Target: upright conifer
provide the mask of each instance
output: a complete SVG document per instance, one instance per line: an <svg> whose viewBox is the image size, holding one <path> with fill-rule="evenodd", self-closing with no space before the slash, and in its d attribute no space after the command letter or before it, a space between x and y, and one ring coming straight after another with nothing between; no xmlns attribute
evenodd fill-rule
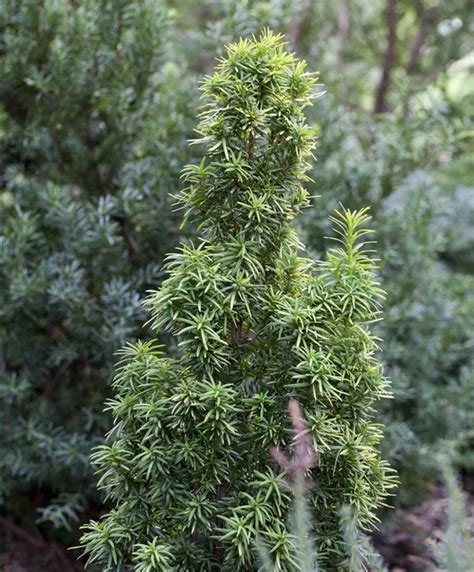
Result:
<svg viewBox="0 0 474 572"><path fill-rule="evenodd" d="M373 278L374 263L365 252L361 238L367 234L367 213L343 211L333 220L341 241L324 262L314 262L298 255L303 248L290 222L309 201L304 185L315 140L302 111L311 101L316 78L305 71L305 64L286 52L282 38L270 33L229 46L214 75L206 79L202 89L206 99L198 131L207 151L200 164L187 166L183 172L189 186L179 199L189 219L198 221L201 234L197 244L187 244L167 259L167 279L149 299L153 328L175 336L179 347L177 358L166 357L155 342L125 346L114 385L117 396L109 402L115 421L108 443L95 452L103 488L114 507L100 522L92 522L82 539L91 560L106 570L255 570L254 540L260 534L280 569L294 570L294 541L285 524L291 499L282 485L284 473L279 473L268 453L271 446L287 447L292 443L286 413L289 398L297 399L303 406L318 460L311 476L317 482L311 496L320 562L325 570L344 570L346 553L339 522L341 507L349 504L361 529L370 528L393 480L376 448L381 428L371 421L371 403L388 394L388 385L374 356L376 342L365 325L378 317L381 292Z"/></svg>

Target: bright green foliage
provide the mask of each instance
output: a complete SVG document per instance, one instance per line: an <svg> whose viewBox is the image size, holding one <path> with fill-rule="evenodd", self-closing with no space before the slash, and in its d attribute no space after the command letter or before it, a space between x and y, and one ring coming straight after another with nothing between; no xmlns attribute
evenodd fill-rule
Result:
<svg viewBox="0 0 474 572"><path fill-rule="evenodd" d="M459 452L457 461L464 467L473 467L474 417L471 404L473 396L474 286L472 256L474 249L474 189L472 183L473 130L472 31L474 13L470 2L459 0L448 2L375 1L353 0L346 2L308 2L297 45L308 60L315 59L328 92L310 116L319 126L318 162L315 166L315 207L307 210L304 223L309 250L324 253L329 232L328 215L341 203L351 210L370 205L378 245L381 285L388 293L384 309L384 318L375 331L383 339L382 358L387 375L393 379L394 399L384 405L382 416L387 429L385 444L389 458L407 469L401 476L401 495L426 489L426 473L420 467L430 465L432 478L436 478L433 450L443 438L453 439ZM385 99L385 112L373 114L382 69L388 65L383 55L388 43L388 13L393 6L395 13L395 51ZM410 486L417 480L417 489Z"/></svg>
<svg viewBox="0 0 474 572"><path fill-rule="evenodd" d="M173 0L173 4L180 12L179 28L182 35L182 46L185 50L187 59L193 67L207 71L210 62L214 62L216 55L223 55L227 44L237 41L241 37L248 37L268 27L275 31L282 32L290 29L293 23L303 16L306 0L231 0L202 0L200 4L201 9L197 10L194 0Z"/></svg>
<svg viewBox="0 0 474 572"><path fill-rule="evenodd" d="M58 497L41 512L41 518L63 527L85 508L84 494L96 494L89 463L90 452L110 423L101 411L113 370L113 352L127 340L148 334L142 330L144 315L141 300L146 289L159 284L161 257L176 243L176 225L167 196L178 187L180 165L189 155L185 148L193 86L167 51L169 21L161 1L23 1L7 0L1 5L0 118L2 125L2 174L0 194L0 286L3 301L0 311L0 389L3 406L0 441L2 492L14 513L18 505L15 493L40 491L41 504Z"/></svg>
<svg viewBox="0 0 474 572"><path fill-rule="evenodd" d="M381 263L380 282L389 295L385 302L384 321L377 325L376 333L383 339L382 358L387 375L394 380L395 399L386 404L383 418L388 428L387 450L392 460L408 467L399 492L420 491L409 486L414 478L425 489L426 475L419 465L433 465L432 449L440 438L454 437L463 466L473 466L472 371L473 310L474 190L472 185L473 127L473 3L465 0L438 2L403 0L297 1L215 0L202 11L184 10L184 17L192 29L210 29L206 45L199 34L193 35L201 69L209 64L210 55L202 49L223 37L235 40L241 33L258 30L264 14L273 28L286 33L293 47L318 69L327 92L310 111L309 119L318 125L318 159L314 169L315 186L308 186L309 194L319 196L304 217L304 239L311 252L324 253L331 230L329 216L341 203L351 210L370 205ZM385 113L373 113L387 45L387 7L396 6L395 55L385 99ZM415 459L419 470L413 472Z"/></svg>
<svg viewBox="0 0 474 572"><path fill-rule="evenodd" d="M300 572L320 572L314 538L313 515L307 497L308 492L316 484L307 478L310 468L314 467L316 463L315 451L312 444L313 437L304 420L299 404L292 399L288 406L293 426L294 437L292 441L293 457L289 458L277 448L272 449L272 455L280 467L284 468L286 472L286 486L291 491L293 498L292 516L289 527L295 545L294 568ZM346 557L343 566L353 572L365 572L368 568L374 572L386 572L381 557L375 552L369 540L360 530L356 512L345 505L340 511L341 521L340 527L344 537L344 545L346 552ZM279 568L279 562L273 559L263 540L259 536L256 545L263 572L270 572Z"/></svg>
<svg viewBox="0 0 474 572"><path fill-rule="evenodd" d="M155 341L125 346L114 384L116 397L108 402L115 420L108 444L98 448L93 459L99 465L100 483L114 507L100 522L92 522L82 539L90 560L106 570L146 567L151 570L255 570L254 541L259 534L282 570L294 570L295 542L285 523L291 496L282 486L285 474L276 472L269 457L270 446L290 446L285 410L291 396L303 405L319 461L313 475L318 485L311 495L320 563L325 570L345 569L345 541L340 531L339 514L343 504L354 510L357 529L370 529L394 479L376 448L381 436L380 427L371 421L373 401L388 395L388 384L374 355L378 345L366 325L379 318L382 293L374 279L374 263L363 246L369 218L365 212L342 211L332 220L340 242L324 262L316 263L297 254L302 247L290 222L309 201L305 188L314 140L302 111L312 99L315 79L284 47L280 37L266 33L259 38L231 45L216 71L202 86L206 100L198 131L208 153L199 165L186 166L184 173L188 186L179 198L188 219L198 221L201 235L196 244L187 244L167 259L167 278L149 300L153 329L176 336L179 356L166 358Z"/></svg>
<svg viewBox="0 0 474 572"><path fill-rule="evenodd" d="M440 439L452 439L459 451L458 464L472 468L472 437L474 433L474 416L470 404L474 397L472 343L474 338L473 277L468 254L474 244L471 230L474 213L473 188L466 185L468 177L457 177L440 169L439 158L448 153L458 156L463 148L455 143L456 124L428 109L408 123L394 117L374 120L370 124L336 106L331 98L324 96L313 115L320 123L319 151L315 174L318 197L313 208L306 211L303 222L309 247L315 252L324 252L326 245L325 237L332 235L327 218L339 202L356 209L368 203L376 221L375 230L381 261L379 273L381 284L387 292L383 321L377 324L376 333L383 339L382 358L386 372L394 381L394 399L384 405L382 418L387 427L386 452L390 459L405 466L401 491L408 493L411 484L425 485L426 473L420 465L432 470L436 465L430 452ZM416 460L419 470L412 471Z"/></svg>

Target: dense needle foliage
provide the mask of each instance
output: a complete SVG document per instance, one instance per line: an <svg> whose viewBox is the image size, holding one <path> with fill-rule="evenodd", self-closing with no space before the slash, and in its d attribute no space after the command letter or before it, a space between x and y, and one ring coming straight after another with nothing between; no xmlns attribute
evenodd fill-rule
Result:
<svg viewBox="0 0 474 572"><path fill-rule="evenodd" d="M183 27L191 20L187 42L194 41L193 54L203 54L202 35L191 30L204 29L208 45L215 38L235 39L259 29L266 16L274 29L284 31L293 47L320 72L326 93L308 117L318 130L319 147L314 176L316 184L307 186L310 194L319 196L303 218L302 236L311 253L324 253L330 228L329 216L341 203L353 210L370 205L381 260L380 281L388 293L383 321L375 329L384 341L382 357L387 375L394 380L394 399L384 405L383 418L388 427L387 452L395 463L406 468L401 492L418 496L426 481L425 466L436 479L436 464L431 453L446 438L452 441L460 465L471 471L474 418L470 404L474 393L472 352L474 336L473 307L474 188L472 183L473 129L473 11L470 3L463 0L449 2L398 0L304 1L240 0L229 4L225 0L206 3L206 10L183 10Z"/></svg>
<svg viewBox="0 0 474 572"><path fill-rule="evenodd" d="M472 475L474 465L474 199L473 173L474 47L472 2L465 0L337 0L73 0L4 0L0 5L0 390L1 411L0 442L1 501L0 568L21 539L7 527L13 524L48 540L77 545L78 525L103 511L88 458L92 447L102 442L113 418L102 406L110 391L116 349L127 342L154 336L142 303L146 289L156 289L163 277L162 258L185 236L195 235L194 225L179 228L181 214L171 209L169 196L183 188L178 176L183 164L195 161L202 148L185 144L194 126L198 93L193 76L202 77L228 44L268 27L284 33L292 49L321 74L318 105L306 108L307 121L318 135L317 157L304 188L315 198L294 226L307 247L307 258L325 258L337 228L330 218L341 204L351 211L369 207L379 258L377 278L386 293L382 319L370 327L381 340L380 360L393 385L393 399L379 401L377 419L385 425L382 453L401 473L396 502L405 506L430 493L427 484L438 478L438 449L449 450L457 469ZM167 356L175 356L177 337L160 330L160 344L167 338ZM245 298L253 313L260 298L249 285ZM41 567L32 555L31 566Z"/></svg>
<svg viewBox="0 0 474 572"><path fill-rule="evenodd" d="M472 350L474 337L474 280L469 271L470 258L464 249L472 242L471 229L474 210L474 190L452 176L444 176L438 162L443 153L461 154L462 146L449 143L455 125L433 111L424 111L407 123L393 117L376 119L368 125L353 113L345 112L330 96L322 98L313 115L318 118L320 131L318 161L315 168L318 194L314 208L307 210L302 221L308 248L323 254L331 231L327 216L340 202L352 208L370 205L381 260L379 274L381 282L388 295L385 303L384 320L377 324L376 333L383 339L382 358L387 375L393 380L394 399L383 405L383 419L387 427L387 453L392 460L405 467L402 492L417 495L426 478L426 468L434 476L437 463L429 452L442 439L450 439L459 453L457 463L467 468L472 467L472 437L474 433L474 415L469 405L474 397ZM414 462L419 469L413 471Z"/></svg>
<svg viewBox="0 0 474 572"><path fill-rule="evenodd" d="M0 449L3 498L11 512L25 514L25 492L34 510L39 504L43 518L59 526L69 526L95 489L89 462L90 450L110 425L102 411L113 371L114 353L126 340L144 336L142 298L146 289L159 284L161 259L177 240L177 226L167 198L178 185L181 166L185 155L192 80L183 80L181 68L166 48L170 21L162 2L94 1L19 2L7 0L1 6L0 99L2 177L0 199L0 288L3 294L0 312L0 363L2 414Z"/></svg>
<svg viewBox="0 0 474 572"><path fill-rule="evenodd" d="M341 570L347 567L345 542L340 527L340 509L346 504L353 510L357 529L370 529L394 479L376 448L382 429L371 420L373 402L389 395L388 384L374 355L378 346L367 325L379 318L382 293L374 278L374 263L365 247L367 212L342 211L332 220L339 241L322 263L299 256L303 248L290 222L309 203L305 185L315 139L302 111L313 97L316 78L305 70L305 64L286 51L281 37L268 33L232 45L202 88L206 101L197 133L207 152L200 164L187 166L183 173L188 186L179 197L186 218L198 222L201 237L167 258L167 278L148 301L153 329L176 337L179 355L167 358L155 341L125 346L114 384L116 395L109 403L115 422L106 444L98 448L93 459L99 465L100 484L114 508L99 522L92 522L82 539L91 560L103 569L168 570L255 570L254 540L261 535L280 569L296 569L294 541L285 524L291 496L282 487L285 473L276 471L267 453L272 445L287 448L291 443L285 413L289 397L297 399L305 410L317 459L313 476L317 483L310 500L315 519L319 559L324 570Z"/></svg>

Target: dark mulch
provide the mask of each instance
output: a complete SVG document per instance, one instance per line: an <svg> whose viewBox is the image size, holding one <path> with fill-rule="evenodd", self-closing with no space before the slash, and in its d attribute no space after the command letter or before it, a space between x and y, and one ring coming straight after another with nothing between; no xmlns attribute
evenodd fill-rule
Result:
<svg viewBox="0 0 474 572"><path fill-rule="evenodd" d="M2 535L2 547L3 551L0 555L0 572L81 572L85 569L76 561L77 554L59 545L44 538L36 528L26 529L15 524L12 520L5 517L0 517L0 528Z"/></svg>
<svg viewBox="0 0 474 572"><path fill-rule="evenodd" d="M396 509L393 518L393 523L390 528L384 529L373 535L373 541L375 546L392 572L435 572L440 570L437 566L430 548L430 543L445 540L447 498L445 488L439 484L430 488L430 499L409 510ZM467 499L467 511L473 532L474 530L474 496L470 493Z"/></svg>

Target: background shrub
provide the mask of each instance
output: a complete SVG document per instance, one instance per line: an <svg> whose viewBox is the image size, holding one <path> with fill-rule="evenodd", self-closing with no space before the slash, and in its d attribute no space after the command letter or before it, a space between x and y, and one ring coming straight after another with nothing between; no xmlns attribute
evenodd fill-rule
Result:
<svg viewBox="0 0 474 572"><path fill-rule="evenodd" d="M170 21L167 8L159 2L7 2L1 7L2 51L0 90L3 131L2 225L0 278L3 296L0 317L2 395L5 411L1 426L2 496L14 512L22 506L16 494L36 492L35 504L54 502L42 510L42 517L62 526L80 510L93 489L89 459L91 446L99 441L109 422L102 412L117 348L129 339L144 336L142 298L144 290L159 283L162 255L174 245L178 234L168 195L179 187L179 169L188 154L185 145L193 112L193 81L168 45Z"/></svg>

